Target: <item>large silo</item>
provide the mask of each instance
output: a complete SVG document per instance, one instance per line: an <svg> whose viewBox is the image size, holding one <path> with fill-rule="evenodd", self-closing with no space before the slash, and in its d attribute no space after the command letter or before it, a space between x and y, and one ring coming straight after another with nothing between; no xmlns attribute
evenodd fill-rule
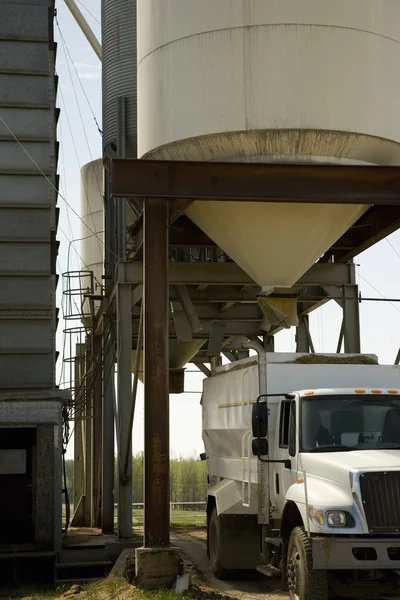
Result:
<svg viewBox="0 0 400 600"><path fill-rule="evenodd" d="M105 241L104 224L104 203L103 199L104 179L104 170L102 158L83 165L81 172L81 213L82 217L81 230L82 246L81 244L82 271L93 271L94 295L100 295L104 282L103 278L104 272ZM171 371L179 372L204 344L205 339L182 343L174 340L170 340L170 365ZM90 314L90 306L88 302L84 306L84 314ZM132 351L132 369L135 361L136 351ZM130 218L130 210L127 206L127 223ZM100 305L100 301L95 301L95 311ZM82 281L85 286L88 280L83 277ZM140 378L142 381L142 365L140 371ZM143 357L141 356L141 366L143 362Z"/></svg>
<svg viewBox="0 0 400 600"><path fill-rule="evenodd" d="M303 163L308 162L350 164L400 164L400 122L397 117L400 95L400 84L393 76L400 64L400 3L395 0L246 0L138 0L138 155L145 158L191 160L229 160ZM368 208L360 205L255 204L195 202L185 213L262 286L291 286Z"/></svg>
<svg viewBox="0 0 400 600"><path fill-rule="evenodd" d="M88 163L81 168L81 211L82 219L81 223L82 253L82 263L81 267L83 271L92 271L94 279L94 291L97 296L101 293L101 288L104 284L103 278L104 270L104 245L105 241L104 228L104 202L103 198L104 190L104 184L103 163L102 158Z"/></svg>
<svg viewBox="0 0 400 600"><path fill-rule="evenodd" d="M136 64L137 60L136 13L136 0L102 0L102 45L103 49L102 72L103 106L103 145L106 156L114 157L118 154L119 120L118 114L119 108L119 98L124 98L126 137L126 157L136 158L137 154L137 71Z"/></svg>

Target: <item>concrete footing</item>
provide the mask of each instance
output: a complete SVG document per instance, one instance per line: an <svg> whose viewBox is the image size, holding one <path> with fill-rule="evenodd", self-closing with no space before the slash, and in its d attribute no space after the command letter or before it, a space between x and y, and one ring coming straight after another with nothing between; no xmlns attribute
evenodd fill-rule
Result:
<svg viewBox="0 0 400 600"><path fill-rule="evenodd" d="M136 584L142 588L153 589L164 587L171 587L174 583L177 577L182 573L183 563L179 553L179 549L174 547L166 548L142 548L136 548L135 555L135 562Z"/></svg>

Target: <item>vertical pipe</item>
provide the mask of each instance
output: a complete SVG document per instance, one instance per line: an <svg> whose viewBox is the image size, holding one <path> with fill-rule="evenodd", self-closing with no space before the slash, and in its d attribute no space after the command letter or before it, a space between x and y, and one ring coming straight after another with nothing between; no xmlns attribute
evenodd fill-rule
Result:
<svg viewBox="0 0 400 600"><path fill-rule="evenodd" d="M118 158L126 158L126 98L121 96L117 98L117 152ZM125 199L117 199L117 232L118 254L118 258L124 260L126 259L126 203Z"/></svg>
<svg viewBox="0 0 400 600"><path fill-rule="evenodd" d="M102 413L103 406L102 373L101 369L103 361L101 337L93 335L93 359L92 363L93 375L93 471L92 475L93 499L93 522L95 528L101 528L102 485L102 453L103 441L102 428L103 424Z"/></svg>
<svg viewBox="0 0 400 600"><path fill-rule="evenodd" d="M359 297L358 286L354 284L343 286L343 320L344 342L344 349L345 353L354 354L359 354L361 350L360 321L359 310Z"/></svg>
<svg viewBox="0 0 400 600"><path fill-rule="evenodd" d="M132 486L132 441L130 427L130 418L132 387L131 361L132 353L132 305L131 284L124 282L117 284L117 373L118 429L119 441L118 448L119 492L118 515L118 530L120 539L132 539L132 503L133 499ZM122 459L128 454L127 470L125 474Z"/></svg>
<svg viewBox="0 0 400 600"><path fill-rule="evenodd" d="M140 361L142 351L143 333L143 302L142 302L140 311L139 326L135 360L134 371L134 379L132 391L132 398L130 416L129 420L130 442L130 449L132 449L132 433L134 418L137 394L137 390L139 377ZM129 457L127 452L124 458L124 469L125 475L127 475L128 469Z"/></svg>
<svg viewBox="0 0 400 600"><path fill-rule="evenodd" d="M169 442L169 356L168 347L169 329L168 250L168 202L164 199L145 199L144 206L144 350L145 452L144 459L145 463L144 526L144 547L168 547L170 543L169 523L170 519L169 468L170 451Z"/></svg>
<svg viewBox="0 0 400 600"><path fill-rule="evenodd" d="M93 495L92 477L93 469L93 399L91 387L91 380L90 369L93 363L92 348L88 348L88 344L87 342L86 351L85 364L86 386L89 386L89 391L86 391L85 404L85 486L84 521L86 527L92 527L93 521L93 501L92 503Z"/></svg>
<svg viewBox="0 0 400 600"><path fill-rule="evenodd" d="M102 529L103 533L113 533L114 529L114 423L114 356L115 352L114 347L113 323L108 315L107 324L104 328L103 337L103 394L102 427L103 448L102 449Z"/></svg>
<svg viewBox="0 0 400 600"><path fill-rule="evenodd" d="M75 512L84 493L84 453L82 429L81 425L82 415L82 411L78 410L75 414L74 419L74 486L73 501ZM82 392L81 387L84 363L84 345L77 343L74 364L75 362L74 395L75 401L79 398Z"/></svg>

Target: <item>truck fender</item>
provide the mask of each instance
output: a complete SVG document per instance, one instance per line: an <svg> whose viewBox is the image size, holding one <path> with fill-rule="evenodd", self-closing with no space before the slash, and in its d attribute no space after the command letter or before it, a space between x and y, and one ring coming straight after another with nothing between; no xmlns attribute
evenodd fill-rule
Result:
<svg viewBox="0 0 400 600"><path fill-rule="evenodd" d="M211 501L209 497L214 498L215 506L216 506L218 515L244 515L250 514L257 515L258 511L258 499L256 490L252 486L252 490L250 506L243 506L242 489L242 482L229 479L224 479L215 485L209 488L208 493L208 505Z"/></svg>

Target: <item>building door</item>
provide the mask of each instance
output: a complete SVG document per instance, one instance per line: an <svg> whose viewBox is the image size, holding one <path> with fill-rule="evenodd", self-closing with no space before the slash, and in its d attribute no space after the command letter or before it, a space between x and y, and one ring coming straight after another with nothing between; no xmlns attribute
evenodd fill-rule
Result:
<svg viewBox="0 0 400 600"><path fill-rule="evenodd" d="M29 544L35 542L34 515L34 484L33 457L36 446L36 428L11 428L5 427L0 429L0 545Z"/></svg>

